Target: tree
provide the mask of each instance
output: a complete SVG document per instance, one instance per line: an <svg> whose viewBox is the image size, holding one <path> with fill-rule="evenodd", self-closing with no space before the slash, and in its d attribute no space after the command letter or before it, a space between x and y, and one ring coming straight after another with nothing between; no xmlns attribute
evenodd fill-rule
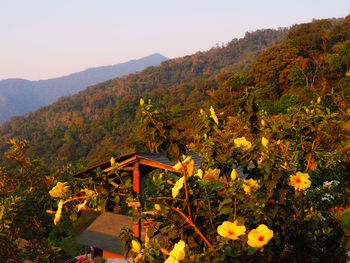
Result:
<svg viewBox="0 0 350 263"><path fill-rule="evenodd" d="M15 165L15 169L11 172L1 168L0 184L7 185L0 188L0 231L2 234L0 238L0 253L2 256L2 260L21 262L26 259L38 262L51 262L56 256L56 252L46 240L52 228L52 221L50 215L47 214L46 209L50 207L52 202L48 192L52 185L54 178L40 160L31 160L25 156L25 150L28 144L28 141L14 140L10 141L12 146L10 150L6 153L6 157L12 161ZM20 250L19 244L25 247Z"/></svg>
<svg viewBox="0 0 350 263"><path fill-rule="evenodd" d="M291 40L292 45L298 49L298 55L302 56L306 58L311 58L314 54L322 52L326 52L326 48L327 42L326 34L332 27L332 23L326 19L321 20L317 20L311 23L300 24L300 25L291 28L287 35L287 39Z"/></svg>
<svg viewBox="0 0 350 263"><path fill-rule="evenodd" d="M273 82L281 87L286 87L289 82L288 76L291 68L294 64L297 58L298 50L289 43L284 43L273 47L263 52L256 60L253 64L250 73L254 80L256 85L266 86L270 83Z"/></svg>

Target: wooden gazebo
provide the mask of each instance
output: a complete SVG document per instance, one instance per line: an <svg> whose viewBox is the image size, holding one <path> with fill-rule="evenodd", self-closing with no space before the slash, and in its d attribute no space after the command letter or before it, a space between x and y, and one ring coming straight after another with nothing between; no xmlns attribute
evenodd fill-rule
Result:
<svg viewBox="0 0 350 263"><path fill-rule="evenodd" d="M118 165L118 168L122 171L128 171L132 172L133 182L133 190L139 194L141 190L141 178L146 175L150 172L156 169L161 169L176 172L173 167L174 163L169 161L164 154L158 153L136 152L126 154L118 157L114 157L115 161ZM74 177L86 177L88 173L96 169L100 168L104 172L108 172L112 169L111 165L110 160L104 162L94 166L88 168L74 175ZM133 222L132 226L133 232L135 237L140 238L141 236L141 222ZM199 167L200 163L200 157L193 152L189 152L186 156L191 156L195 163L195 167ZM123 224L124 220L121 220L113 226L119 231L121 227L130 225L128 224ZM112 217L109 215L110 219ZM95 224L93 222L91 225ZM79 238L77 241L79 242ZM86 245L86 241L84 244Z"/></svg>

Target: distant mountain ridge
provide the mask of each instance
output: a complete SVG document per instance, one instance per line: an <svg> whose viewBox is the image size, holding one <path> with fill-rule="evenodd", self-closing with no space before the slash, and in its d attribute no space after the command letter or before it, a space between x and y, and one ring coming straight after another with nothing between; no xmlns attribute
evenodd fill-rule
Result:
<svg viewBox="0 0 350 263"><path fill-rule="evenodd" d="M150 66L156 66L169 59L164 56L156 53L151 55L138 59L115 65L90 68L80 72L61 77L44 80L32 81L21 79L6 79L0 81L0 124L4 121L9 120L10 116L22 115L55 102L59 97L72 95L80 91L89 86L115 78L142 70Z"/></svg>
<svg viewBox="0 0 350 263"><path fill-rule="evenodd" d="M136 73L106 81L89 87L72 96L61 98L56 102L24 116L12 117L9 122L4 122L0 127L0 153L4 153L9 147L8 140L15 137L30 140L31 146L26 150L29 157L45 159L47 163L58 163L62 164L68 161L74 162L79 160L93 164L113 154L120 154L136 150L133 143L140 98L149 99L157 105L162 105L171 111L186 103L194 106L192 108L204 107L210 96L218 87L218 82L221 77L234 72L248 71L258 55L268 48L280 43L285 39L288 29L282 27L278 30L265 29L246 33L244 38L234 39L225 45L214 47L207 51L196 53L192 55L168 60L157 66L153 66Z"/></svg>

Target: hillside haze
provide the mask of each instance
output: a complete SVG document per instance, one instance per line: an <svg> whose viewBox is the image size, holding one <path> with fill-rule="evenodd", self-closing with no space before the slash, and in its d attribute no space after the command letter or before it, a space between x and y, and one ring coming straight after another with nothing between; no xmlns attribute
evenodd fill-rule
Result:
<svg viewBox="0 0 350 263"><path fill-rule="evenodd" d="M7 121L11 116L22 115L52 103L62 96L68 96L76 93L91 85L142 70L150 66L156 66L169 58L157 53L135 60L131 60L127 62L115 65L92 68L66 76L46 80L32 81L21 79L8 79L0 81L0 125L3 121Z"/></svg>

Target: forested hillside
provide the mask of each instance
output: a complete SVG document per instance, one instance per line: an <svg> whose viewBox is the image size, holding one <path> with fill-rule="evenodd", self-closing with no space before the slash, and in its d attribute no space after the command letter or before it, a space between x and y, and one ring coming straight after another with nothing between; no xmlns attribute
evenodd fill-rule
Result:
<svg viewBox="0 0 350 263"><path fill-rule="evenodd" d="M59 247L75 257L84 250L73 242L86 223L84 216L94 220L97 213L108 212L133 214L134 223L144 217L149 222L159 222L155 230L150 223L149 239L144 242L133 235L132 230L123 229L121 237L126 255L140 262L162 262L170 260L188 262L347 262L349 249L350 119L350 15L343 19L323 19L278 30L262 30L246 34L245 38L189 56L168 61L140 72L95 85L73 96L64 98L25 117L15 117L0 127L1 151L5 152L0 171L0 253L3 258L43 262L60 257L54 247ZM139 180L134 180L138 174L131 165L125 168L112 156L134 150L162 152L171 160L178 163L172 167L178 173L157 170L142 179L143 190L136 190ZM109 159L110 169L97 169L77 178L76 170ZM185 156L190 149L201 156L200 170L196 168L191 156ZM27 240L29 245L21 249L19 239ZM130 207L130 203L137 203L136 207Z"/></svg>
<svg viewBox="0 0 350 263"><path fill-rule="evenodd" d="M95 68L90 68L86 70L66 76L44 80L32 81L21 79L8 79L0 81L0 124L6 120L8 121L11 116L23 115L29 112L36 110L41 107L48 105L54 102L59 98L63 96L70 96L82 90L91 85L142 70L150 66L156 66L168 59L160 54L153 54L140 59L133 60L123 63L110 66L103 66Z"/></svg>
<svg viewBox="0 0 350 263"><path fill-rule="evenodd" d="M258 106L270 114L284 113L288 107L296 104L305 105L319 96L324 96L324 102L335 108L344 107L350 95L349 79L346 75L349 69L349 16L344 20L316 20L311 23L297 25L289 29L271 30L261 30L246 34L245 38L233 40L225 46L213 48L206 52L199 52L193 55L167 61L156 67L150 67L140 72L95 85L73 96L64 98L25 117L16 117L3 124L0 130L2 153L8 148L7 142L10 138L18 137L27 139L32 143L28 151L31 157L44 158L47 163L64 163L68 161L88 163L95 163L112 155L136 150L147 150L147 146L138 142L136 130L139 114L138 107L140 98L151 99L152 103L168 110L175 116L179 116L179 122L189 133L193 133L192 118L199 109L213 105L229 114L236 114L242 95L247 92L253 93Z"/></svg>
<svg viewBox="0 0 350 263"><path fill-rule="evenodd" d="M235 71L248 71L257 56L268 47L280 43L286 37L287 29L261 30L247 34L241 39L234 39L223 47L215 47L206 52L199 52L193 55L167 61L156 67L151 67L143 71L95 85L73 96L64 98L49 106L42 108L26 117L13 117L10 122L3 123L0 131L1 137L1 153L8 148L7 142L9 138L18 137L28 139L32 145L29 150L31 156L45 158L47 162L63 162L79 160L96 161L112 153L119 153L135 149L133 134L135 113L140 97L152 97L160 104L174 111L181 105L202 102L211 98L209 94L217 88L218 81L216 77ZM197 94L192 102L186 99L189 93Z"/></svg>

